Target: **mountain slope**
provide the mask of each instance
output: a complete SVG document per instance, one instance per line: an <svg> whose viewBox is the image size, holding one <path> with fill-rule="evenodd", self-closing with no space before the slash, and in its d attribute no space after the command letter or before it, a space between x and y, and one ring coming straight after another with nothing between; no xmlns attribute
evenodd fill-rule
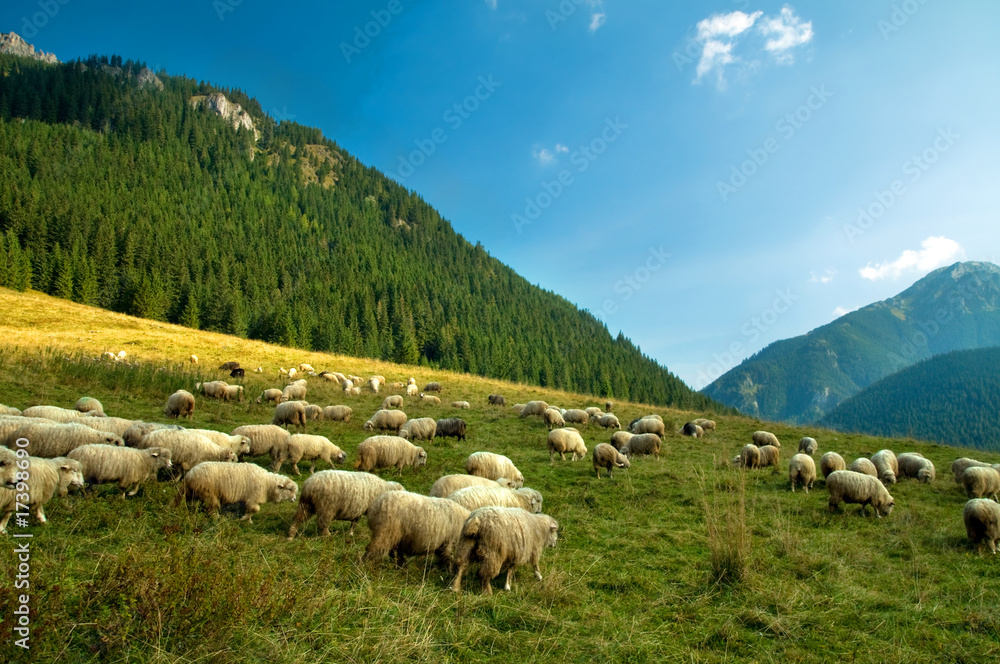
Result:
<svg viewBox="0 0 1000 664"><path fill-rule="evenodd" d="M471 245L418 196L356 160L316 129L270 119L248 95L177 76L155 75L141 64L116 57L54 64L4 54L0 58L0 196L0 285L36 290L117 311L299 347L432 366L612 397L701 408L711 403L645 355L621 334L614 339L600 321L554 293L535 287L476 245Z"/></svg>
<svg viewBox="0 0 1000 664"><path fill-rule="evenodd" d="M936 354L1000 344L1000 267L990 263L966 262L935 270L895 297L854 311L805 335L773 343L716 380L703 391L706 395L756 417L800 423L816 421L845 399L878 380Z"/></svg>
<svg viewBox="0 0 1000 664"><path fill-rule="evenodd" d="M884 436L905 436L959 446L1000 452L1000 420L996 417L1000 410L1000 346L947 353L923 361L876 382L842 403L818 423L842 431Z"/></svg>

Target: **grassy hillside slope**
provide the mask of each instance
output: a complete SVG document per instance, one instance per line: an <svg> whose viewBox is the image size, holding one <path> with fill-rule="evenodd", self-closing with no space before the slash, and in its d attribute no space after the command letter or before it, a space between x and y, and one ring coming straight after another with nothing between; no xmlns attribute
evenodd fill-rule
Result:
<svg viewBox="0 0 1000 664"><path fill-rule="evenodd" d="M741 417L717 416L718 430L701 441L667 435L661 460L639 458L612 480L595 478L589 460L549 464L543 424L484 406L487 393L504 392L510 404L537 396L566 407L593 405L594 398L472 377L282 348L103 312L43 296L0 291L0 401L23 408L36 402L70 406L83 393L99 398L110 415L159 420L168 393L222 373L213 368L228 358L269 370L245 379L249 396L276 383L273 367L306 361L318 368L442 382L444 402L466 398L474 407L466 412L405 400L410 417L458 415L469 421L469 440L428 443L428 465L397 478L411 491L426 492L439 475L460 471L466 455L481 448L509 455L545 499L544 510L562 525L560 545L542 555L543 582L519 569L511 592L482 596L473 577L458 597L448 590L451 574L432 561L412 558L404 568L360 560L369 535L364 524L348 539L347 524L335 522L331 538L319 539L313 521L294 542L284 538L296 506L265 504L253 524L170 506L176 489L168 483L146 483L137 497L123 501L111 485L51 502L46 526L31 525L31 652L12 647L11 621L0 622L0 646L11 661L122 662L479 662L503 658L518 661L739 662L746 661L831 662L991 661L1000 655L997 561L970 548L960 519L965 497L948 476L952 459L970 452L936 445L767 424ZM929 486L906 481L892 488L897 508L887 519L860 518L854 505L829 515L822 480L810 494L788 491L786 472L734 470L725 463L759 427L770 429L784 441L782 469L802 434L817 437L821 453L833 449L850 459L885 448L920 451L938 466L938 480ZM364 394L351 400L313 379L307 399L314 404L347 403L356 411L351 423L310 423L310 431L328 436L354 458L364 418L376 409L383 395ZM271 409L251 403L225 404L199 398L192 425L228 430L240 424L270 421ZM623 421L655 409L673 430L697 413L620 403L614 410ZM11 580L17 572L10 534L0 557L0 575ZM125 349L135 366L86 360L101 351ZM0 616L12 616L16 591L7 583L0 585ZM609 433L591 427L583 432L590 450ZM185 362L191 352L203 359L196 367ZM1000 454L981 454L980 458L998 463Z"/></svg>

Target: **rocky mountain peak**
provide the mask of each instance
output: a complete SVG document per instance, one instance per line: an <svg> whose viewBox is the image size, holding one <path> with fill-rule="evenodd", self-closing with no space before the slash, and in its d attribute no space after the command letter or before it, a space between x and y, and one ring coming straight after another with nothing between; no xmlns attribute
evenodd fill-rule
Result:
<svg viewBox="0 0 1000 664"><path fill-rule="evenodd" d="M32 58L43 62L55 64L59 62L54 54L41 51L36 51L33 45L27 43L24 39L14 32L8 33L0 33L0 53Z"/></svg>

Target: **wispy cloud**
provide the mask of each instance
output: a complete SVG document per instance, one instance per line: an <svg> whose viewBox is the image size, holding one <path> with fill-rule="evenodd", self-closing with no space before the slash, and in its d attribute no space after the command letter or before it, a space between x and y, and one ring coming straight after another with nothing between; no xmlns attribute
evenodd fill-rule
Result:
<svg viewBox="0 0 1000 664"><path fill-rule="evenodd" d="M908 273L918 272L926 273L934 269L948 264L964 256L965 251L957 242L943 236L926 238L921 244L921 250L906 250L895 260L873 265L869 263L858 271L861 277L873 281L887 278L892 279L897 279Z"/></svg>
<svg viewBox="0 0 1000 664"><path fill-rule="evenodd" d="M485 0L486 4L492 9L496 9L497 5L497 0Z"/></svg>
<svg viewBox="0 0 1000 664"><path fill-rule="evenodd" d="M775 55L779 62L790 64L793 60L793 55L787 51L795 47L810 42L813 36L812 22L803 22L787 4L782 9L778 17L765 19L761 24L759 29L766 36L770 37L765 44L765 49Z"/></svg>
<svg viewBox="0 0 1000 664"><path fill-rule="evenodd" d="M540 164L545 165L552 164L555 160L555 156L552 151L546 148L537 147L533 149L532 155Z"/></svg>
<svg viewBox="0 0 1000 664"><path fill-rule="evenodd" d="M836 271L827 269L823 275L819 275L814 272L810 272L809 283L816 283L827 284L832 282Z"/></svg>
<svg viewBox="0 0 1000 664"><path fill-rule="evenodd" d="M593 33L597 31L600 27L604 25L606 18L606 14L602 12L594 12L591 16L591 21L588 28L589 32Z"/></svg>
<svg viewBox="0 0 1000 664"><path fill-rule="evenodd" d="M562 144L557 143L555 147L555 151L558 153L562 152L563 153L568 153L570 149L566 146Z"/></svg>
<svg viewBox="0 0 1000 664"><path fill-rule="evenodd" d="M838 306L833 310L833 314L838 318L845 315L853 310L842 306Z"/></svg>

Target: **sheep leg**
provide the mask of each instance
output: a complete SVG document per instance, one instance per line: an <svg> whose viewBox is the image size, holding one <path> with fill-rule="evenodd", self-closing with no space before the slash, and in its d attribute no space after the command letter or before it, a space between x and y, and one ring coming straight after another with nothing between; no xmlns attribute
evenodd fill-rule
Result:
<svg viewBox="0 0 1000 664"><path fill-rule="evenodd" d="M241 516L241 520L245 520L249 523L252 523L252 516L260 511L260 504L248 504L247 507L246 512L242 518Z"/></svg>
<svg viewBox="0 0 1000 664"><path fill-rule="evenodd" d="M133 485L131 490L127 493L123 493L123 497L127 496L132 497L130 496L135 496L138 492L140 485L138 482Z"/></svg>
<svg viewBox="0 0 1000 664"><path fill-rule="evenodd" d="M511 581L514 571L514 565L508 567L505 582L504 591L511 591Z"/></svg>
<svg viewBox="0 0 1000 664"><path fill-rule="evenodd" d="M535 577L538 581L542 581L543 579L541 572L540 573L539 561L535 560L533 563Z"/></svg>
<svg viewBox="0 0 1000 664"><path fill-rule="evenodd" d="M452 585L452 591L457 593L461 592L461 583L462 577L467 568L467 564L463 561L459 563L456 575Z"/></svg>
<svg viewBox="0 0 1000 664"><path fill-rule="evenodd" d="M598 479L600 479L601 475L600 471L600 467L599 466L594 468Z"/></svg>
<svg viewBox="0 0 1000 664"><path fill-rule="evenodd" d="M10 518L14 511L10 511L5 513L0 521L0 534L6 533L6 529L8 522Z"/></svg>
<svg viewBox="0 0 1000 664"><path fill-rule="evenodd" d="M317 512L317 525L320 535L324 537L330 536L331 514L324 512ZM354 524L352 522L352 530Z"/></svg>
<svg viewBox="0 0 1000 664"><path fill-rule="evenodd" d="M551 465L554 461L554 451L552 450L550 450L550 463Z"/></svg>
<svg viewBox="0 0 1000 664"><path fill-rule="evenodd" d="M46 517L45 517L43 505L39 505L36 510L36 517L40 523L46 523L47 521Z"/></svg>

